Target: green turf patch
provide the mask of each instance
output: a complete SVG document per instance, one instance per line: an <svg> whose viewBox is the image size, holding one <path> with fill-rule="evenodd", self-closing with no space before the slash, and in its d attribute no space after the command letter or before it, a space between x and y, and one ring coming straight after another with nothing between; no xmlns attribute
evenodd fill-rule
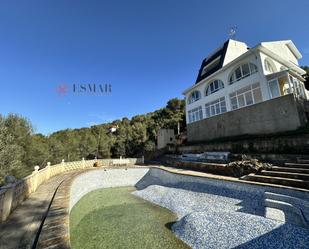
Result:
<svg viewBox="0 0 309 249"><path fill-rule="evenodd" d="M71 245L73 249L100 248L158 248L162 249L183 248L190 248L180 240L170 231L169 227L176 219L176 215L164 208L152 204L132 195L131 192L136 189L132 187L123 187L121 188L112 188L96 190L83 197L74 207L71 212L70 219L70 225Z"/></svg>

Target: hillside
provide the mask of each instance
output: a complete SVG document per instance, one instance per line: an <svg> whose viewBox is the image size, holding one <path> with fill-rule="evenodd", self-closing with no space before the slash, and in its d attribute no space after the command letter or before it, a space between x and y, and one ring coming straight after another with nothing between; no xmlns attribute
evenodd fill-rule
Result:
<svg viewBox="0 0 309 249"><path fill-rule="evenodd" d="M181 132L185 129L184 101L175 98L168 101L165 107L150 113L135 116L130 119L124 117L122 120L114 120L113 122L79 129L69 129L58 131L48 136L34 133L31 122L27 119L16 114L10 114L4 117L0 115L0 184L3 180L3 177L7 175L13 175L18 178L22 177L30 173L36 164L43 168L49 160L52 163L57 163L64 159L68 161L80 160L82 158L106 158L123 156L124 157L134 157L155 150L156 146L156 135L159 128L167 128L176 129L179 121ZM112 126L117 130L112 132Z"/></svg>

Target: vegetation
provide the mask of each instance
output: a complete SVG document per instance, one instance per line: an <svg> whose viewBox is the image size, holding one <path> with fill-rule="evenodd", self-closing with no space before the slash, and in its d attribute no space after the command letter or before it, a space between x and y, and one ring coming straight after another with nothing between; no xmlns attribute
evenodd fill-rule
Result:
<svg viewBox="0 0 309 249"><path fill-rule="evenodd" d="M99 158L124 157L131 157L140 156L154 151L156 147L156 139L157 131L161 128L170 128L176 130L179 122L181 132L185 131L185 115L184 111L185 101L175 98L168 101L166 107L147 114L134 116L131 120L127 118L87 128L62 130L47 136L40 134L35 134L29 120L21 116L14 114L10 114L7 116L0 116L0 185L5 175L12 175L18 178L25 176L30 173L36 164L43 168L49 160L52 163L57 163L64 159L67 161L74 161L83 158L90 159L95 157ZM274 134L273 136L293 135L305 133L308 133L308 126L296 131ZM246 134L238 137L218 139L206 142L210 143L224 141L230 141L248 138ZM309 67L304 65L303 69L308 73L304 76L306 80L306 88L309 89ZM110 127L116 127L115 133L110 131ZM265 135L256 135L249 138L258 138Z"/></svg>
<svg viewBox="0 0 309 249"><path fill-rule="evenodd" d="M168 101L166 107L147 114L134 116L131 120L126 118L88 128L74 129L69 129L58 131L48 136L40 134L35 134L30 121L23 117L15 114L10 114L5 117L0 115L0 184L5 175L13 175L18 178L25 176L30 173L36 164L43 168L49 160L52 163L58 163L63 159L70 161L81 160L82 157L89 159L96 157L98 158L125 157L131 157L140 156L156 149L156 137L158 129L163 128L177 129L178 123L182 132L185 128L184 100L175 98ZM118 129L114 132L109 131L112 126Z"/></svg>
<svg viewBox="0 0 309 249"><path fill-rule="evenodd" d="M305 85L306 89L309 90L309 66L302 66L302 70L303 69L306 71L306 75L304 75L305 80L306 78Z"/></svg>

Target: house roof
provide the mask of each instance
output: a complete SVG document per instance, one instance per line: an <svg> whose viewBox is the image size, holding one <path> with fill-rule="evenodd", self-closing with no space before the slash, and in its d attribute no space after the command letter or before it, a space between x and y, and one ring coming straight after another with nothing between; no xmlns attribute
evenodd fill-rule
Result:
<svg viewBox="0 0 309 249"><path fill-rule="evenodd" d="M288 68L293 70L302 75L307 73L301 68L299 66L284 59L279 55L273 52L267 48L263 46L263 43L259 43L259 44L243 53L239 56L233 60L224 65L223 64L224 58L226 54L228 43L232 40L227 40L223 45L223 46L218 49L209 56L203 60L202 66L199 71L198 77L194 85L190 87L183 92L184 95L193 89L204 83L209 79L215 76L227 68L237 63L245 57L251 54L256 51L261 51L266 54L278 61L284 65ZM211 63L220 53L222 56L224 52L222 64L217 68L209 73L202 77L201 73L203 69L206 65ZM300 53L294 44L290 39L285 41L277 41L280 42L285 42L286 44L296 57L297 58L302 58Z"/></svg>
<svg viewBox="0 0 309 249"><path fill-rule="evenodd" d="M207 57L203 60L195 83L196 84L203 79L207 78L208 76L212 74L218 70L223 67L223 64L227 49L229 41L228 39L222 46L218 48ZM209 68L210 68L208 71L204 72L204 69L208 67Z"/></svg>

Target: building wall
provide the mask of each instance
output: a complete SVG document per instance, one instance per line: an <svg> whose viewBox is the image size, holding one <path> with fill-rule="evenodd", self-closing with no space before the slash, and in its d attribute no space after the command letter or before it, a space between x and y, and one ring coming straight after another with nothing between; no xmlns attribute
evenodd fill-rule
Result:
<svg viewBox="0 0 309 249"><path fill-rule="evenodd" d="M238 57L244 53L248 51L248 47L245 43L233 40L230 40L228 44L228 46L226 54L224 59L223 66L224 66Z"/></svg>
<svg viewBox="0 0 309 249"><path fill-rule="evenodd" d="M200 100L190 104L186 103L186 120L188 124L188 111L201 106L203 111L203 117L206 117L205 108L205 104L206 104L224 96L225 96L225 99L227 107L227 111L231 110L229 94L249 85L260 82L262 94L263 101L268 100L270 97L265 76L263 72L263 67L259 53L252 53L245 58L240 62L231 67L230 67L223 71L219 74L214 77L209 78L202 83L194 89L200 91L202 96ZM230 75L234 70L238 66L247 62L251 62L258 67L258 72L251 75L229 86L229 79ZM224 88L206 97L205 95L205 91L209 83L216 79L221 80L224 84ZM192 91L186 94L186 101L187 101Z"/></svg>
<svg viewBox="0 0 309 249"><path fill-rule="evenodd" d="M303 116L304 111L302 107L300 107L293 94L283 96L246 107L241 108L231 112L228 112L192 123L187 125L188 140L189 142L198 141L203 141L223 137L227 137L248 134L262 134L273 133L297 129L305 124L306 120Z"/></svg>
<svg viewBox="0 0 309 249"><path fill-rule="evenodd" d="M290 61L297 65L298 65L298 61L294 54L292 52L288 47L286 44L287 44L287 41L279 41L275 42L263 42L261 43L263 47L265 47L281 57L287 60L288 61Z"/></svg>
<svg viewBox="0 0 309 249"><path fill-rule="evenodd" d="M175 134L173 129L160 129L159 131L158 129L157 142L157 148L160 149L165 148L167 144L174 144L175 142Z"/></svg>

